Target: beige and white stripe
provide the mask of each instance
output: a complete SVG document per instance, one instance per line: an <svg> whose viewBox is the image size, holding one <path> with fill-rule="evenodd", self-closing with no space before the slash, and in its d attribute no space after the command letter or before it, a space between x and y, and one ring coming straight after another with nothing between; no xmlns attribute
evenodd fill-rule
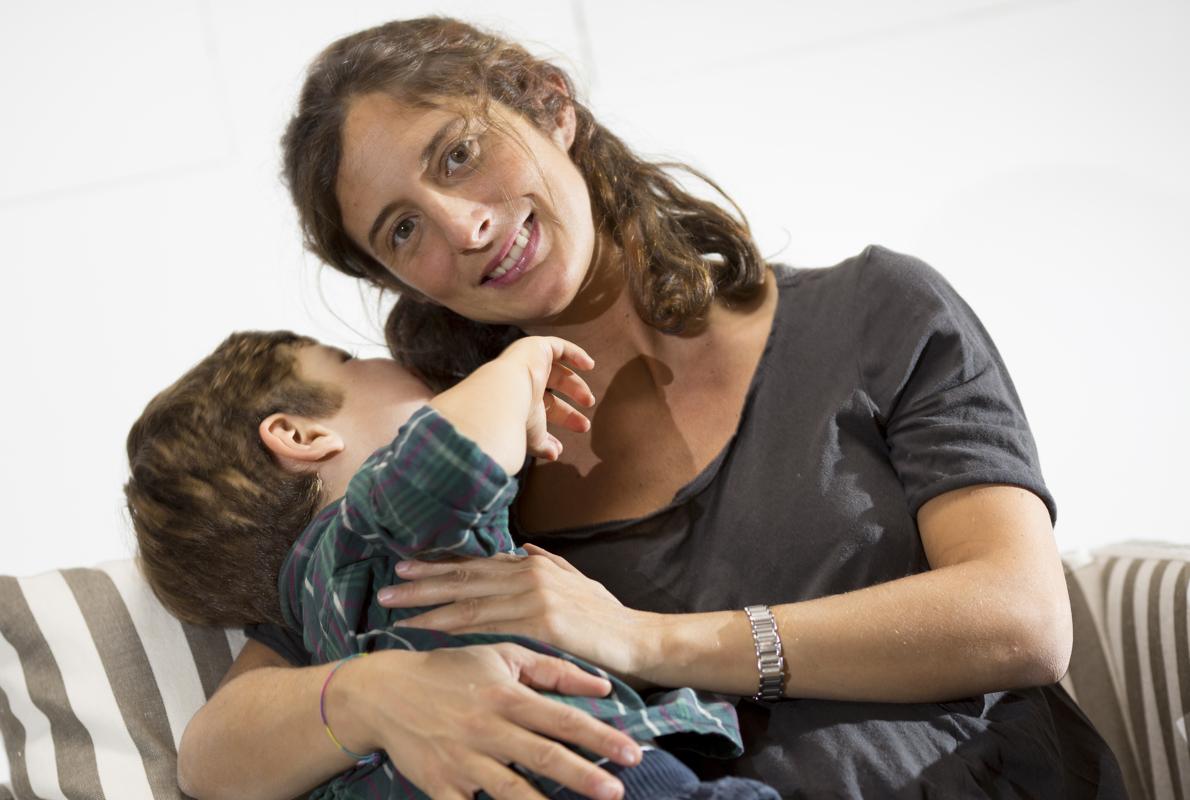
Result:
<svg viewBox="0 0 1190 800"><path fill-rule="evenodd" d="M1104 548L1083 564L1068 563L1068 579L1075 625L1075 650L1065 684L1117 754L1133 797L1190 800L1190 739L1186 736L1190 715L1190 623L1186 609L1190 600L1190 547L1138 542Z"/></svg>
<svg viewBox="0 0 1190 800"><path fill-rule="evenodd" d="M183 625L161 608L130 560L93 568L55 571L28 578L0 577L0 726L10 764L12 800L68 798L173 799L183 797L176 785L176 747L187 721L213 690L243 641L241 633Z"/></svg>

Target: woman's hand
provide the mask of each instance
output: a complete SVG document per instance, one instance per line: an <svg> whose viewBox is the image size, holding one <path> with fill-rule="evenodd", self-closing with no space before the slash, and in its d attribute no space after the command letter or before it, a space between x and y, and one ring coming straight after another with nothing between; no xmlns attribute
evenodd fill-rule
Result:
<svg viewBox="0 0 1190 800"><path fill-rule="evenodd" d="M381 605L393 608L445 605L402 621L401 625L460 633L516 634L538 639L598 665L633 684L644 685L639 678L641 659L651 640L656 615L625 608L604 586L586 577L564 559L532 544L526 546L529 556L498 555L491 558L455 560L446 562L402 561L397 566L397 574L407 582L380 590L377 597Z"/></svg>
<svg viewBox="0 0 1190 800"><path fill-rule="evenodd" d="M611 684L571 664L509 643L417 652L418 663L404 662L396 675L379 653L345 666L342 673L357 672L353 680L343 681L345 708L368 716L368 727L379 734L367 747L386 750L398 770L433 798L470 798L481 789L495 798L541 798L540 794L508 765L512 761L588 797L614 800L623 796L623 785L610 774L552 739L578 745L627 766L640 762L641 748L629 737L579 709L542 696L535 689L582 696L605 696ZM350 749L365 746L344 739ZM332 725L337 728L333 710L329 712Z"/></svg>

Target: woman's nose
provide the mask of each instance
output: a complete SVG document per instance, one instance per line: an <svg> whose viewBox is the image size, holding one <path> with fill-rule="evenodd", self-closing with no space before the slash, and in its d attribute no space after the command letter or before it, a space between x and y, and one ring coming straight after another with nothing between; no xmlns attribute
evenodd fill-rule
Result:
<svg viewBox="0 0 1190 800"><path fill-rule="evenodd" d="M494 232L494 215L492 207L487 204L455 196L441 195L438 199L436 213L437 221L451 245L460 251L473 250L483 248L490 242Z"/></svg>

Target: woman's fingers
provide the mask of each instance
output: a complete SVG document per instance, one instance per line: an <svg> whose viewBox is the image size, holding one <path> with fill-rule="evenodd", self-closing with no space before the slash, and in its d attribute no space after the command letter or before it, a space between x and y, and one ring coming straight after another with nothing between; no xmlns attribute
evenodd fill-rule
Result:
<svg viewBox="0 0 1190 800"><path fill-rule="evenodd" d="M620 781L598 766L557 742L534 734L521 727L509 726L504 741L508 754L516 753L515 762L536 774L546 776L584 796L606 800L618 800L623 797L624 789ZM530 796L522 793L529 785L509 768L505 767L506 775L498 775L494 769L486 770L483 788L495 798L518 798ZM537 729L533 722L533 712L529 711L520 719L514 720L531 729ZM569 707L543 698L536 698L560 707L564 710ZM573 729L567 729L568 737L574 742ZM577 714L593 719L582 711ZM548 710L543 716L550 717Z"/></svg>
<svg viewBox="0 0 1190 800"><path fill-rule="evenodd" d="M466 774L475 785L496 800L544 800L544 796L540 793L526 780L510 767L493 759L477 755L466 763L459 765L460 772ZM458 795L469 799L474 796L474 791Z"/></svg>
<svg viewBox="0 0 1190 800"><path fill-rule="evenodd" d="M500 553L487 558L455 558L432 561L426 561L411 559L398 562L395 569L398 576L408 580L419 580L430 578L444 578L446 582L462 585L486 575L501 575L506 578L511 575L525 571L528 557L509 553Z"/></svg>
<svg viewBox="0 0 1190 800"><path fill-rule="evenodd" d="M458 600L401 621L400 625L411 627L436 630L453 633L496 632L513 633L540 638L542 631L516 625L515 621L533 616L538 607L530 593L484 596L476 599ZM434 604L418 602L414 606Z"/></svg>
<svg viewBox="0 0 1190 800"><path fill-rule="evenodd" d="M534 652L524 648L519 648L522 655L518 657L519 677L521 682L534 689L551 691L563 694L580 696L603 697L608 695L611 689L611 682L606 678L593 674L573 663Z"/></svg>
<svg viewBox="0 0 1190 800"><path fill-rule="evenodd" d="M540 556L546 558L556 565L570 572L581 575L582 573L565 559L537 545L530 543L525 543L524 548L529 555L534 556Z"/></svg>
<svg viewBox="0 0 1190 800"><path fill-rule="evenodd" d="M640 746L627 735L613 729L582 710L527 691L524 703L510 710L509 719L524 729L535 731L545 736L578 745L624 766L639 764L641 757ZM530 737L522 731L520 736L510 733L510 751L524 754L516 757L518 762L536 772L548 775L568 785L607 780L610 776L594 764L563 747L546 747L542 744L557 744L541 737Z"/></svg>

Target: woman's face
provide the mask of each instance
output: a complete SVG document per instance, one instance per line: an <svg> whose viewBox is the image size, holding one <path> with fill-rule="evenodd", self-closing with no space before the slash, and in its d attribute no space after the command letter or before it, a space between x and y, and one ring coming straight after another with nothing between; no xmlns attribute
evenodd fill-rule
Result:
<svg viewBox="0 0 1190 800"><path fill-rule="evenodd" d="M349 107L343 130L343 155L335 189L350 237L407 285L456 312L477 321L508 323L527 327L557 319L574 300L592 263L594 229L586 183L567 153L574 139L574 115L569 106L554 129L544 134L522 116L499 104L493 104L493 121L499 129L477 130L457 113L445 108L415 109L379 92L357 97Z"/></svg>

